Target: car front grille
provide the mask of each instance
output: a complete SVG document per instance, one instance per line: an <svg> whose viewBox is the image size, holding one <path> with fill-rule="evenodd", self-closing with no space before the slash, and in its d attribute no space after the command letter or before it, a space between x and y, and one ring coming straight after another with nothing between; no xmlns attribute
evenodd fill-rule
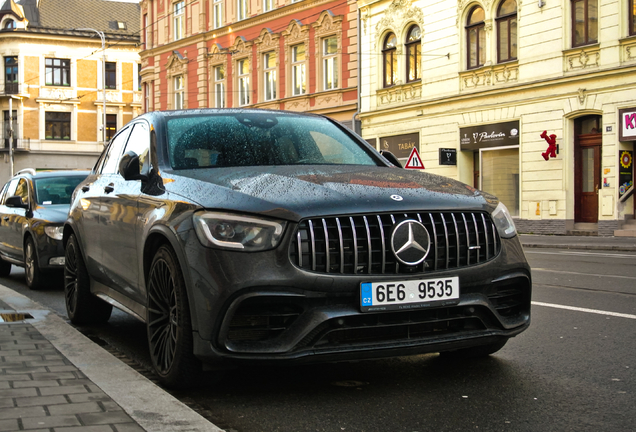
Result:
<svg viewBox="0 0 636 432"><path fill-rule="evenodd" d="M459 268L479 264L492 259L498 255L501 249L501 242L490 216L482 212L428 212L424 213L375 214L352 216L304 219L299 224L289 251L291 261L297 266L305 270L321 273L348 274L406 274ZM407 219L418 221L427 229L430 237L430 250L426 258L422 263L412 266L400 263L393 254L390 245L393 226Z"/></svg>

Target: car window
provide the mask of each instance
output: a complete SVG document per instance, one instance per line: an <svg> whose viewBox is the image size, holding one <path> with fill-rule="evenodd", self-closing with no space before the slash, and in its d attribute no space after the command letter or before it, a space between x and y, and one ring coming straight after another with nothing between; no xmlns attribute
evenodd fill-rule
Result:
<svg viewBox="0 0 636 432"><path fill-rule="evenodd" d="M8 188L9 184L9 182L7 182L3 187L1 192L0 193L0 205L4 204L5 194Z"/></svg>
<svg viewBox="0 0 636 432"><path fill-rule="evenodd" d="M29 192L28 191L28 183L26 179L24 178L20 178L22 179L19 179L17 187L14 195L22 197L21 198L23 203L28 203Z"/></svg>
<svg viewBox="0 0 636 432"><path fill-rule="evenodd" d="M15 195L15 191L18 183L18 180L19 179L15 178L10 181L6 187L6 190L4 191L5 195L3 196L2 203L3 205L6 198L7 198Z"/></svg>
<svg viewBox="0 0 636 432"><path fill-rule="evenodd" d="M107 152L105 156L103 165L100 171L103 174L114 174L118 172L118 164L131 129L129 126L118 133L118 135L113 138L110 144Z"/></svg>
<svg viewBox="0 0 636 432"><path fill-rule="evenodd" d="M63 176L59 177L48 177L34 180L36 199L38 205L70 204L73 191L76 187L86 176Z"/></svg>
<svg viewBox="0 0 636 432"><path fill-rule="evenodd" d="M150 138L148 125L144 122L135 123L125 148L122 154L132 151L139 156L140 173L142 171L144 163L148 160L150 145Z"/></svg>
<svg viewBox="0 0 636 432"><path fill-rule="evenodd" d="M306 117L283 115L272 113L238 113L231 114L179 117L168 120L167 125L168 152L173 169L187 169L217 167L272 165L340 164L355 165L378 165L378 163L362 145L328 120L320 117Z"/></svg>

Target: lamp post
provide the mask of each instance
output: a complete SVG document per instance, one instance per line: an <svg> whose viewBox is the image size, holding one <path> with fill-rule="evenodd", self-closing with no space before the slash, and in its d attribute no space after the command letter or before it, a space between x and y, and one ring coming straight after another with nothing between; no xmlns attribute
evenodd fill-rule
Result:
<svg viewBox="0 0 636 432"><path fill-rule="evenodd" d="M105 37L104 32L91 28L79 28L75 31L92 31L96 33L100 36L102 45L102 55L103 59L102 64L102 80L103 102L103 116L102 133L102 137L103 145L107 144L106 143L106 99L105 76L106 69L105 66L106 59L105 54Z"/></svg>

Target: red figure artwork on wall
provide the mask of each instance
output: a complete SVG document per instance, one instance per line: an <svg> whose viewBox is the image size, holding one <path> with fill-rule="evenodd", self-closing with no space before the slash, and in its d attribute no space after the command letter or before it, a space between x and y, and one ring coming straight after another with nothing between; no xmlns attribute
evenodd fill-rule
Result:
<svg viewBox="0 0 636 432"><path fill-rule="evenodd" d="M551 157L556 158L557 147L556 142L556 134L547 135L547 131L543 131L540 137L545 139L549 146L545 152L541 154L546 161Z"/></svg>

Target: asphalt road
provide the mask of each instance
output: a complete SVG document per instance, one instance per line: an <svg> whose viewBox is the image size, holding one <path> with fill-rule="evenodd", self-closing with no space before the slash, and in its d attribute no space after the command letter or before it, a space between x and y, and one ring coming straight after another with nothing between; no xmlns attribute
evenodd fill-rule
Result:
<svg viewBox="0 0 636 432"><path fill-rule="evenodd" d="M176 394L190 403L194 401L216 425L229 431L511 431L631 431L636 425L636 253L539 249L526 249L532 267L534 284L532 322L530 329L513 339L496 355L481 360L451 362L436 355L428 355L384 360L299 367L242 369L212 376L204 387ZM107 343L142 365L148 365L144 325L117 310L107 326L82 330L100 343ZM18 268L2 283L65 315L61 287L31 293L22 282L23 272Z"/></svg>

